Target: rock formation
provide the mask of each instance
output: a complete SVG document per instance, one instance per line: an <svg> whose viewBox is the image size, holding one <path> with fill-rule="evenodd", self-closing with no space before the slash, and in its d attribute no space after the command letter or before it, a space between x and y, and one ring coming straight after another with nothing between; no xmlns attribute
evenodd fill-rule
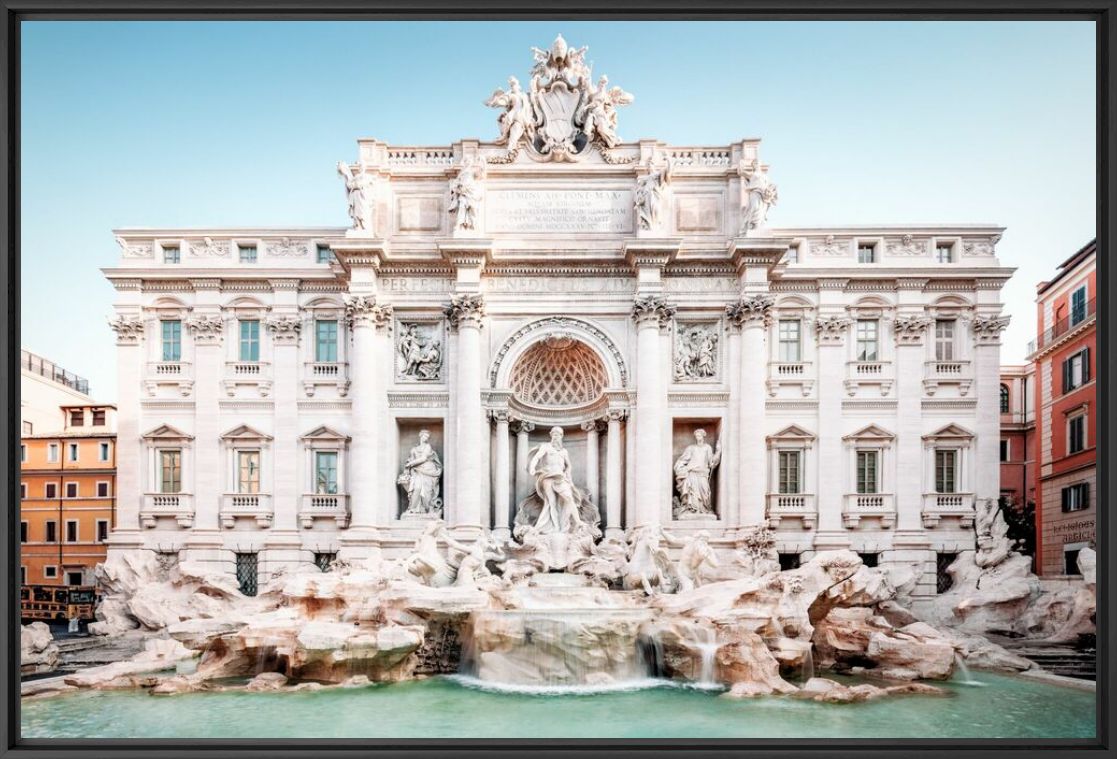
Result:
<svg viewBox="0 0 1117 759"><path fill-rule="evenodd" d="M21 626L20 644L21 662L21 674L31 674L52 671L57 668L59 657L59 650L53 639L49 626L42 622L34 622Z"/></svg>

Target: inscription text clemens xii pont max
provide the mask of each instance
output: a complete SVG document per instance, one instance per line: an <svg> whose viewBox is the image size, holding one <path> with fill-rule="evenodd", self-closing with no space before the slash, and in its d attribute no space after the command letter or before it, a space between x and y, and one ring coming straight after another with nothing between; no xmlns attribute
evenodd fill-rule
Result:
<svg viewBox="0 0 1117 759"><path fill-rule="evenodd" d="M501 233L592 233L623 234L631 232L633 200L631 190L556 190L493 190L488 195L488 226L491 231Z"/></svg>

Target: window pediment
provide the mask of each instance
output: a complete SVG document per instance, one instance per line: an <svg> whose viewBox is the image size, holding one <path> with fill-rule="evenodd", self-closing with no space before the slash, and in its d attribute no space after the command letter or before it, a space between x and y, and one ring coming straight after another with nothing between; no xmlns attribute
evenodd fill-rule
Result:
<svg viewBox="0 0 1117 759"><path fill-rule="evenodd" d="M246 425L241 425L224 433L221 437L227 444L234 444L240 442L249 442L260 443L272 441L273 437Z"/></svg>
<svg viewBox="0 0 1117 759"><path fill-rule="evenodd" d="M164 424L153 429L141 436L145 440L156 442L166 442L189 441L193 441L194 437L168 424Z"/></svg>
<svg viewBox="0 0 1117 759"><path fill-rule="evenodd" d="M953 423L923 437L925 447L931 447L945 445L951 445L967 447L972 443L974 436L972 432L963 427Z"/></svg>
<svg viewBox="0 0 1117 759"><path fill-rule="evenodd" d="M843 439L848 445L874 445L884 447L890 446L892 442L895 438L894 434L875 424L871 424L849 435L844 436Z"/></svg>
<svg viewBox="0 0 1117 759"><path fill-rule="evenodd" d="M777 432L767 437L769 447L777 447L781 446L792 447L810 447L816 438L816 436L798 425L792 424Z"/></svg>
<svg viewBox="0 0 1117 759"><path fill-rule="evenodd" d="M349 437L327 426L323 425L301 436L301 440L308 443L322 442L347 443L351 440Z"/></svg>

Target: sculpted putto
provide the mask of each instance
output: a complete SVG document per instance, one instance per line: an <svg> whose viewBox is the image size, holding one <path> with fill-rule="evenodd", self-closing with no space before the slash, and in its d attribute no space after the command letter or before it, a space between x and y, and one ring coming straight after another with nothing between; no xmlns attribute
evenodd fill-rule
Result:
<svg viewBox="0 0 1117 759"><path fill-rule="evenodd" d="M694 432L696 442L687 447L673 466L679 495L675 500L674 515L676 519L688 519L714 516L711 498L710 479L712 470L719 465L721 456L721 444L719 440L715 449L705 442L706 434L702 428Z"/></svg>
<svg viewBox="0 0 1117 759"><path fill-rule="evenodd" d="M402 516L441 517L442 501L440 497L440 479L442 472L442 465L437 453L429 443L430 435L429 431L424 429L419 432L419 443L411 449L409 456L398 479L398 484L403 487L407 495L408 505Z"/></svg>

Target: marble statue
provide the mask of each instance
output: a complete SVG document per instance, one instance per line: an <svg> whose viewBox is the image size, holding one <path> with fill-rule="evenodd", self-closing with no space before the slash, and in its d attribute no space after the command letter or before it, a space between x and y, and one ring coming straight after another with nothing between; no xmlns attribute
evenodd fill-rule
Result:
<svg viewBox="0 0 1117 759"><path fill-rule="evenodd" d="M442 503L440 496L440 479L442 472L442 464L437 453L429 443L430 432L424 429L419 431L419 443L411 449L409 456L398 479L398 484L403 487L407 495L408 505L401 517L441 517Z"/></svg>
<svg viewBox="0 0 1117 759"><path fill-rule="evenodd" d="M590 72L584 58L589 46L570 48L560 33L549 48L545 50L532 46L531 50L534 57L534 64L531 72L532 80L550 83L560 80L569 85L576 85L589 77Z"/></svg>
<svg viewBox="0 0 1117 759"><path fill-rule="evenodd" d="M457 176L449 185L450 199L448 210L456 216L455 229L470 230L475 229L483 191L482 182L485 176L485 164L483 159L475 156L466 161L462 166Z"/></svg>
<svg viewBox="0 0 1117 759"><path fill-rule="evenodd" d="M423 325L402 323L397 345L401 377L421 381L436 381L440 379L443 360L441 345L432 326L424 329Z"/></svg>
<svg viewBox="0 0 1117 759"><path fill-rule="evenodd" d="M608 78L602 75L596 89L589 89L589 96L575 117L576 122L580 122L587 139L591 141L597 139L607 148L612 148L620 141L616 133L617 118L616 107L632 103L635 97L618 87L608 88Z"/></svg>
<svg viewBox="0 0 1117 759"><path fill-rule="evenodd" d="M779 558L776 546L774 533L765 525L757 525L743 535L741 539L741 544L735 555L735 564L743 569L746 577L759 577L780 570Z"/></svg>
<svg viewBox="0 0 1117 759"><path fill-rule="evenodd" d="M434 519L427 523L420 535L416 540L412 554L403 561L403 565L410 575L414 576L423 584L433 587L447 587L454 583L456 572L438 548L439 537L446 537L446 525L441 519Z"/></svg>
<svg viewBox="0 0 1117 759"><path fill-rule="evenodd" d="M649 596L654 595L658 592L669 593L676 589L677 580L674 568L663 543L679 545L683 542L667 534L660 526L646 525L635 530L630 539L630 558L625 568L622 587L626 590L636 590L641 589Z"/></svg>
<svg viewBox="0 0 1117 759"><path fill-rule="evenodd" d="M517 78L509 77L509 89L506 93L502 88L497 88L485 103L486 106L503 108L504 112L498 118L500 134L495 143L507 145L510 155L518 150L522 138L527 135L530 139L534 132L536 120L532 104L528 94L523 91Z"/></svg>
<svg viewBox="0 0 1117 759"><path fill-rule="evenodd" d="M721 454L721 441L714 448L705 442L706 434L702 428L694 432L695 443L687 446L674 464L674 472L679 496L675 499L674 512L675 519L691 519L717 516L713 510L710 483L711 472L720 464Z"/></svg>
<svg viewBox="0 0 1117 759"><path fill-rule="evenodd" d="M974 526L975 527L977 548L974 557L974 562L978 567L986 568L998 565L1008 556L1011 550L1011 542L1007 535L1008 527L997 499L991 498L978 499L976 506Z"/></svg>
<svg viewBox="0 0 1117 759"><path fill-rule="evenodd" d="M706 580L704 569L708 567L713 570L720 566L715 552L709 544L710 535L707 531L701 530L683 544L682 552L677 565L678 591L687 591L701 586Z"/></svg>
<svg viewBox="0 0 1117 759"><path fill-rule="evenodd" d="M662 204L664 189L671 177L672 166L670 161L662 168L652 168L649 161L649 171L637 179L634 197L635 212L639 228L643 230L651 230L656 226Z"/></svg>
<svg viewBox="0 0 1117 759"><path fill-rule="evenodd" d="M742 236L747 236L749 232L762 226L766 223L768 211L776 202L778 197L777 188L760 169L758 162L754 161L749 165L742 161L738 171L745 182L742 193L743 203L739 233Z"/></svg>
<svg viewBox="0 0 1117 759"><path fill-rule="evenodd" d="M372 189L372 178L362 171L355 175L346 162L338 161L337 166L338 174L344 178L347 193L348 207L348 212L355 229L370 230L374 229Z"/></svg>
<svg viewBox="0 0 1117 759"><path fill-rule="evenodd" d="M674 366L674 374L677 381L708 379L716 375L718 334L708 326L694 326L689 329L680 329L677 339Z"/></svg>
<svg viewBox="0 0 1117 759"><path fill-rule="evenodd" d="M550 433L550 442L544 443L537 448L529 463L529 472L535 480L535 488L543 502L543 508L535 524L543 532L573 532L580 522L571 474L572 468L568 451L563 448L563 430L559 427L553 427Z"/></svg>

